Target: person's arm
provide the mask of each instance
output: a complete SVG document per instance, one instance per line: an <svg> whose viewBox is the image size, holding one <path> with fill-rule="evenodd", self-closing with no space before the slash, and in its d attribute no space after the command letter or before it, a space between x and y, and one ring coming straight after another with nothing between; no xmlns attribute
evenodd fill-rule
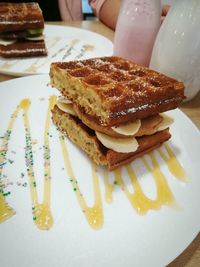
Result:
<svg viewBox="0 0 200 267"><path fill-rule="evenodd" d="M116 25L119 12L121 3L121 0L106 0L99 11L99 19L105 24L109 27L115 30ZM162 7L162 11L161 20L163 21L167 14L169 10L170 6L168 5L163 5Z"/></svg>
<svg viewBox="0 0 200 267"><path fill-rule="evenodd" d="M88 0L88 2L90 5L94 13L99 19L101 21L106 25L114 30L115 30L117 20L119 12L121 1L122 0Z"/></svg>
<svg viewBox="0 0 200 267"><path fill-rule="evenodd" d="M121 0L89 0L89 3L91 6L95 15L106 25L112 29L115 30L121 4ZM169 5L163 5L162 8L162 22L163 20L167 14L170 7Z"/></svg>
<svg viewBox="0 0 200 267"><path fill-rule="evenodd" d="M101 21L106 25L112 29L115 30L117 20L120 8L121 2L121 0L106 0L102 6L99 12L99 17L100 21Z"/></svg>

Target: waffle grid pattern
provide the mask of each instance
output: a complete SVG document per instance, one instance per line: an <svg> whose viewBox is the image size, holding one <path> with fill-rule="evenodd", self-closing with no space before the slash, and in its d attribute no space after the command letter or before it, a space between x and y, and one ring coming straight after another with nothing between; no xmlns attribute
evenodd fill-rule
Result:
<svg viewBox="0 0 200 267"><path fill-rule="evenodd" d="M112 107L120 105L133 107L132 106L134 102L138 106L142 104L149 104L160 101L176 97L179 93L178 89L183 87L181 83L173 79L149 69L118 57L104 57L100 58L96 58L79 61L57 63L58 67L65 70L72 78L74 77L80 79L87 86L93 86L102 99L108 101ZM182 95L182 89L179 94Z"/></svg>

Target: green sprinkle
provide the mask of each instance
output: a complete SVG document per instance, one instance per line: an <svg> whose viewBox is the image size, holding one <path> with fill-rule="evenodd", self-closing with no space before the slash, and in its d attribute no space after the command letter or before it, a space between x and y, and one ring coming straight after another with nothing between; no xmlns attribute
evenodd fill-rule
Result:
<svg viewBox="0 0 200 267"><path fill-rule="evenodd" d="M10 195L10 192L5 192L7 193L3 193L3 196L7 196Z"/></svg>
<svg viewBox="0 0 200 267"><path fill-rule="evenodd" d="M35 207L32 207L32 210L35 210Z"/></svg>
<svg viewBox="0 0 200 267"><path fill-rule="evenodd" d="M33 218L34 222L36 219L35 215Z"/></svg>
<svg viewBox="0 0 200 267"><path fill-rule="evenodd" d="M36 186L36 182L34 180L33 185L35 188Z"/></svg>
<svg viewBox="0 0 200 267"><path fill-rule="evenodd" d="M114 184L117 185L119 183L116 181L114 181Z"/></svg>
<svg viewBox="0 0 200 267"><path fill-rule="evenodd" d="M77 188L73 188L74 191L77 191Z"/></svg>

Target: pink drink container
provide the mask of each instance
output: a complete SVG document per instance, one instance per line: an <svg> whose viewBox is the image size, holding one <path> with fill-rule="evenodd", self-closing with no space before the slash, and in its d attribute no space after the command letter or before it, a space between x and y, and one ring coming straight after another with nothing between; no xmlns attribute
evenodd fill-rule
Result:
<svg viewBox="0 0 200 267"><path fill-rule="evenodd" d="M132 60L137 63L145 66L149 66L152 51L155 39L159 29L161 22L161 0L123 0L116 27L114 42L114 55L123 57L124 58Z"/></svg>

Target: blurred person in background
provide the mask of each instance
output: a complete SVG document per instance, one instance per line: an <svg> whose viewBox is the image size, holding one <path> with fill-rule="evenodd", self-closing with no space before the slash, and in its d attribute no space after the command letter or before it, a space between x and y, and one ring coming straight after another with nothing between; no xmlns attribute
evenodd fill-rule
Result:
<svg viewBox="0 0 200 267"><path fill-rule="evenodd" d="M3 0L3 2L21 3L26 2L37 2L39 5L43 13L44 20L47 21L75 21L73 20L79 21L83 19L82 10L82 1L80 0Z"/></svg>
<svg viewBox="0 0 200 267"><path fill-rule="evenodd" d="M99 20L112 29L115 30L117 20L121 4L122 0L88 0L89 4L90 4L92 9L94 13L99 19ZM163 5L162 9L161 20L163 20L165 16L166 16L170 6L167 3L171 4L172 0L168 0L168 2L166 1L162 1Z"/></svg>
<svg viewBox="0 0 200 267"><path fill-rule="evenodd" d="M82 6L82 0L11 0L3 0L3 2L12 2L16 3L22 2L20 3L27 2L37 2L40 6L43 13L44 19L46 21L79 21L83 19ZM99 20L112 29L115 30L115 28L120 8L121 2L123 0L88 0L88 2L91 7L94 14ZM169 8L169 5L164 5L162 15L165 17ZM166 3L170 3L174 0L163 0L162 2L166 4Z"/></svg>
<svg viewBox="0 0 200 267"><path fill-rule="evenodd" d="M79 21L83 19L82 8L82 1L80 0L58 0L58 4L60 12L61 19L64 21Z"/></svg>

